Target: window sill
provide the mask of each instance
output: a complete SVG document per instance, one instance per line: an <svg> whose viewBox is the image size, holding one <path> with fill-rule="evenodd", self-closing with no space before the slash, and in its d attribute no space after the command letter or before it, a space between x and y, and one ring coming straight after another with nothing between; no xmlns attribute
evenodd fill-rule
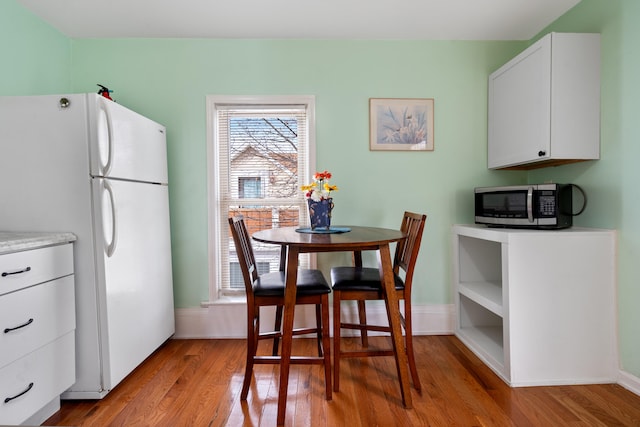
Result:
<svg viewBox="0 0 640 427"><path fill-rule="evenodd" d="M220 298L212 301L203 301L200 305L204 308L225 305L223 306L234 305L246 305L246 296L224 296Z"/></svg>

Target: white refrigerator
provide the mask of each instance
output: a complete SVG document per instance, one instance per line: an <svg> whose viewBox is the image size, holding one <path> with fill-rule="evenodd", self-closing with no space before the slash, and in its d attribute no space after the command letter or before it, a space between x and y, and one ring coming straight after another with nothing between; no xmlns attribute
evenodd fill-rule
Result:
<svg viewBox="0 0 640 427"><path fill-rule="evenodd" d="M175 332L169 218L169 202L165 127L97 94L71 94L38 96L0 97L0 231L72 231L77 237L74 247L76 295L76 383L61 397L69 399L98 399L103 397Z"/></svg>

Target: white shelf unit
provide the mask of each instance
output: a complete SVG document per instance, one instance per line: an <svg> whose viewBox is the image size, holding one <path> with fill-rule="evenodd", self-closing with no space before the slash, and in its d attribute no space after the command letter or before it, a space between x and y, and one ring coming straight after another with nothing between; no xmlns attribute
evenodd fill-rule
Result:
<svg viewBox="0 0 640 427"><path fill-rule="evenodd" d="M454 225L453 230L453 283L456 312L455 335L509 385L520 386L601 383L615 382L618 362L615 323L615 231L579 228L551 231L488 228L475 225Z"/></svg>

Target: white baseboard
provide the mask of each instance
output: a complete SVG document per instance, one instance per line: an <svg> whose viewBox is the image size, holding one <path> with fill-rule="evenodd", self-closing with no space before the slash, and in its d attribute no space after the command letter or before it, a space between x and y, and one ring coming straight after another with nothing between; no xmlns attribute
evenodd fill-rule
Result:
<svg viewBox="0 0 640 427"><path fill-rule="evenodd" d="M176 331L174 338L190 339L205 338L246 338L246 313L245 304L240 302L214 304L204 307L176 309ZM413 321L414 335L431 335L454 334L454 305L413 305ZM296 308L295 327L310 326L315 323L314 310L312 306L304 306ZM387 325L386 312L383 304L374 304L368 303L367 314L369 322L383 325ZM341 316L345 320L355 320L357 315L356 305L343 303ZM274 321L274 309L263 309L261 316L261 324L271 326Z"/></svg>
<svg viewBox="0 0 640 427"><path fill-rule="evenodd" d="M640 378L636 377L629 373L620 370L617 383L623 387L627 389L640 397Z"/></svg>

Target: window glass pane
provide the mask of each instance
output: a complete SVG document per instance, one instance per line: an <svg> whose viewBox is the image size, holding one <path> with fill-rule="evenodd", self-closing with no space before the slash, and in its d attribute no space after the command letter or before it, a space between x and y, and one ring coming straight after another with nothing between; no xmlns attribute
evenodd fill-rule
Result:
<svg viewBox="0 0 640 427"><path fill-rule="evenodd" d="M237 198L259 198L282 199L294 198L298 196L298 155L299 140L298 135L299 117L286 111L280 114L275 110L266 110L261 112L227 111L229 163L230 181L239 183ZM254 193L247 193L249 183L253 179L256 187Z"/></svg>
<svg viewBox="0 0 640 427"><path fill-rule="evenodd" d="M236 258L235 262L232 260L230 264L230 288L235 289L244 290L244 281L239 263ZM259 274L268 273L270 270L270 262L257 262L257 266Z"/></svg>
<svg viewBox="0 0 640 427"><path fill-rule="evenodd" d="M239 198L262 198L264 197L261 190L261 182L259 177L240 177L239 180Z"/></svg>
<svg viewBox="0 0 640 427"><path fill-rule="evenodd" d="M228 218L237 215L243 216L250 235L265 228L305 226L308 221L306 213L306 202L300 188L300 182L309 180L309 124L307 115L310 97L301 98L305 101L298 105L266 102L260 105L225 103L215 104L210 117L214 129L212 146L215 156L214 195L212 199L216 210L217 228L211 233L215 238L217 291L219 295L245 292L234 243L228 229ZM260 273L277 271L280 266L280 247L252 241L253 249ZM299 259L301 268L309 268L310 254L301 254Z"/></svg>

